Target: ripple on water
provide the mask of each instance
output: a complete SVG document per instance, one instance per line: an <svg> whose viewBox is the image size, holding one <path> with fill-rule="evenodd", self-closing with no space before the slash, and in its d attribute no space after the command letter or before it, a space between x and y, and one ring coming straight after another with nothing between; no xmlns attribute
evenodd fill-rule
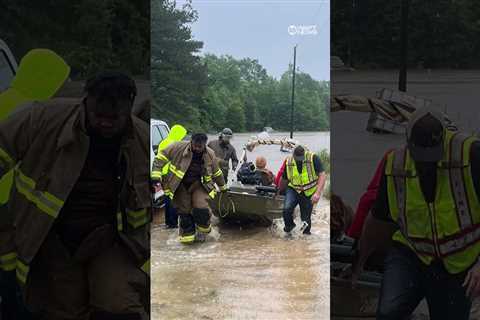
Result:
<svg viewBox="0 0 480 320"><path fill-rule="evenodd" d="M309 319L323 319L329 307L329 229L317 214L312 220L312 236L298 235L289 240L283 238L283 223L278 219L271 228L246 228L248 229L214 227L213 236L205 242L187 246L178 243L178 230L162 229L153 229L152 237L152 319Z"/></svg>

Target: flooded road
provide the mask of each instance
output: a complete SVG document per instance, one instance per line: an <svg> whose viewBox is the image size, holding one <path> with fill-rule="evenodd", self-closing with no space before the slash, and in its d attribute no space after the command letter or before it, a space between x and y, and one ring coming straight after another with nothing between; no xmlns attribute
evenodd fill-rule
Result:
<svg viewBox="0 0 480 320"><path fill-rule="evenodd" d="M187 246L179 244L177 240L177 230L166 230L161 226L152 229L152 319L325 319L329 319L329 228L328 223L329 203L323 199L316 209L316 213L312 218L312 235L306 236L295 234L290 238L284 237L282 220L275 220L273 225L268 228L220 225L213 219L214 229L206 242ZM248 160L253 161L258 153L266 156L269 168L276 174L286 154L280 152L278 146L259 147L254 153L248 153ZM293 137L305 144L313 151L319 151L324 148L329 149L329 133L298 133ZM242 146L251 135L247 134L237 134L232 142L240 158ZM275 138L283 137L287 134L270 134Z"/></svg>

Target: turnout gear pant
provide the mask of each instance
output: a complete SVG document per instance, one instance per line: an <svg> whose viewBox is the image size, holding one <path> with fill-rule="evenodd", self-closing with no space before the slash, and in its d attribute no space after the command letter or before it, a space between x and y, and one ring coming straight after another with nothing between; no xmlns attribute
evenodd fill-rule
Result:
<svg viewBox="0 0 480 320"><path fill-rule="evenodd" d="M165 224L169 227L174 228L178 227L178 215L176 211L172 205L171 201L169 198L166 200L165 209Z"/></svg>
<svg viewBox="0 0 480 320"><path fill-rule="evenodd" d="M173 200L173 205L179 214L180 222L179 235L180 233L180 241L185 243L193 241L193 236L197 228L199 232L209 233L211 228L210 223L210 211L208 203L209 196L205 189L201 184L200 181L196 181L187 188L182 182L175 193Z"/></svg>
<svg viewBox="0 0 480 320"><path fill-rule="evenodd" d="M440 262L434 262L429 267L422 263L413 251L401 244L396 243L392 248L385 261L385 267L376 319L381 320L406 319L415 309L423 298L426 298L428 304L430 319L435 320L456 320L469 319L471 303L465 294L465 289L462 285L466 272L456 275L449 274Z"/></svg>
<svg viewBox="0 0 480 320"><path fill-rule="evenodd" d="M195 225L193 217L191 214L179 214L180 225L179 230L180 242L185 243L190 243L194 242L195 238Z"/></svg>
<svg viewBox="0 0 480 320"><path fill-rule="evenodd" d="M192 216L195 224L198 231L204 233L208 233L211 231L210 218L210 212L208 208L193 208L192 212Z"/></svg>
<svg viewBox="0 0 480 320"><path fill-rule="evenodd" d="M137 266L127 250L121 244L114 240L109 247L105 247L87 260L79 262L68 250L55 232L50 232L32 264L24 293L25 302L28 308L41 319L56 320L72 319L79 320L90 320L94 315L107 314L111 316L103 319L137 319L144 320L148 319L149 288L147 275ZM81 252L83 243L77 251Z"/></svg>
<svg viewBox="0 0 480 320"><path fill-rule="evenodd" d="M287 186L284 202L283 218L284 222L284 231L289 232L296 226L294 222L294 211L296 206L299 205L300 206L301 220L307 223L308 225L303 232L306 234L310 233L311 225L311 216L313 208L313 204L310 197L304 196L306 195L302 193L298 193L293 189Z"/></svg>
<svg viewBox="0 0 480 320"><path fill-rule="evenodd" d="M173 201L173 205L176 210L180 213L190 214L194 208L204 209L208 209L209 207L208 201L209 197L207 192L200 182L201 181L196 181L187 188L183 183L180 184L174 195Z"/></svg>

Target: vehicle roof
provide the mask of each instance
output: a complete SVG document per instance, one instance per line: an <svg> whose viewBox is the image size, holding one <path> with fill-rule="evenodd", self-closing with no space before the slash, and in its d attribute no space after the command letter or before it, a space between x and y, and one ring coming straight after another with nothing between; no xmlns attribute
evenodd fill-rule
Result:
<svg viewBox="0 0 480 320"><path fill-rule="evenodd" d="M161 120L156 119L151 119L150 121L152 126L153 125L164 125L168 127L167 123Z"/></svg>
<svg viewBox="0 0 480 320"><path fill-rule="evenodd" d="M13 64L14 71L16 72L17 68L18 68L17 63L14 56L13 55L8 46L1 38L0 40L0 50L4 51L6 53L7 57L12 64Z"/></svg>

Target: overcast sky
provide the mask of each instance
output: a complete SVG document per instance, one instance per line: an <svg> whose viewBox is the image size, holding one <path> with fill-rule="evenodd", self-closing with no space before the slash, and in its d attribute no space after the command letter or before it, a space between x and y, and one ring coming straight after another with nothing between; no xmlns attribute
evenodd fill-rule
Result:
<svg viewBox="0 0 480 320"><path fill-rule="evenodd" d="M257 59L270 75L279 78L287 69L289 63L293 63L293 48L297 43L297 66L299 70L310 74L316 80L329 80L330 64L330 0L292 0L288 1L236 0L193 0L193 7L198 13L199 19L191 26L194 38L204 42L202 53L213 53L217 55L227 54L237 58L243 58L247 57ZM177 6L183 5L186 1L177 1Z"/></svg>

